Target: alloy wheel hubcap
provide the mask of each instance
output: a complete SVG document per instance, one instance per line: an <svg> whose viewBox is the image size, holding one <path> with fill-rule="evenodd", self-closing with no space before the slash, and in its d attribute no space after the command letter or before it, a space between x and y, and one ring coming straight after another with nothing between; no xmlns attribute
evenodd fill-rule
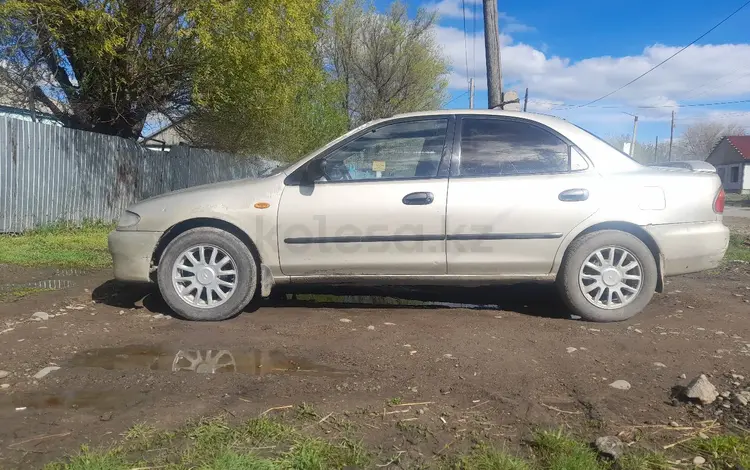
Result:
<svg viewBox="0 0 750 470"><path fill-rule="evenodd" d="M637 257L626 248L614 246L609 246L596 250L587 257L582 266L579 273L579 286L586 299L596 307L609 310L621 308L631 303L640 293L643 283L643 268Z"/></svg>
<svg viewBox="0 0 750 470"><path fill-rule="evenodd" d="M173 285L179 297L189 305L199 308L214 308L225 303L236 291L237 283L237 266L234 260L225 250L213 245L196 245L186 250L178 256L173 266L172 275Z"/></svg>

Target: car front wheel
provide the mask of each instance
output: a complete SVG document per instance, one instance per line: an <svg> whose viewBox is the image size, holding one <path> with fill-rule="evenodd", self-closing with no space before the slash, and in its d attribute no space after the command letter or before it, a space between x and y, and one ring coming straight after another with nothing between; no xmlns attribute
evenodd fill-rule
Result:
<svg viewBox="0 0 750 470"><path fill-rule="evenodd" d="M257 263L248 247L234 235L220 229L208 227L201 227L184 232L175 238L167 247L160 260L157 275L160 292L168 305L178 315L186 319L200 321L217 321L229 318L241 312L249 303L255 294L258 282Z"/></svg>
<svg viewBox="0 0 750 470"><path fill-rule="evenodd" d="M575 240L569 248L563 261L558 281L562 297L574 313L589 321L604 322L622 321L632 317L644 309L653 296L656 288L658 273L655 259L648 247L638 238L629 233L613 230L604 230L587 234Z"/></svg>

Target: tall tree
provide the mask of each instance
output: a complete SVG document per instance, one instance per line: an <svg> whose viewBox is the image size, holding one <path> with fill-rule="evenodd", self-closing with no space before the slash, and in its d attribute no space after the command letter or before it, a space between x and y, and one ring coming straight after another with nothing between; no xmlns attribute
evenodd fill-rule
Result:
<svg viewBox="0 0 750 470"><path fill-rule="evenodd" d="M345 116L338 106L339 86L325 75L317 45L324 18L326 2L322 0L204 0L192 15L198 24L198 39L204 51L204 62L199 66L194 83L194 94L198 110L191 122L194 130L193 138L203 144L229 151L261 154L287 160L296 158L346 129Z"/></svg>
<svg viewBox="0 0 750 470"><path fill-rule="evenodd" d="M329 27L323 41L325 63L333 77L340 81L345 88L341 104L347 111L350 128L369 120L391 116L396 113L440 108L446 100L447 76L449 72L449 62L442 52L434 36L434 28L437 16L421 8L414 18L409 20L406 7L398 2L393 3L386 14L377 13L369 0L344 0L332 6Z"/></svg>
<svg viewBox="0 0 750 470"><path fill-rule="evenodd" d="M6 0L0 4L0 80L7 93L13 94L16 102L43 105L68 126L108 134L131 138L138 137L149 114L155 112L178 117L191 103L193 69L200 63L200 48L188 12L201 0Z"/></svg>
<svg viewBox="0 0 750 470"><path fill-rule="evenodd" d="M678 158L705 160L709 155L717 143L725 136L738 135L745 135L747 129L742 124L730 122L706 121L689 125L680 136L677 146Z"/></svg>

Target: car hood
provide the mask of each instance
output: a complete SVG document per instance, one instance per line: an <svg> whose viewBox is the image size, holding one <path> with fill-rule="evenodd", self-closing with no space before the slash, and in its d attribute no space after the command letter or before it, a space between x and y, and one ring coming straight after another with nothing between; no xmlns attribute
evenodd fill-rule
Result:
<svg viewBox="0 0 750 470"><path fill-rule="evenodd" d="M164 231L175 224L189 219L204 218L218 219L236 223L245 218L256 202L264 202L277 208L283 186L283 174L272 177L255 179L251 178L193 187L164 194L144 200L129 207L128 210L140 215L140 221L135 229L141 231Z"/></svg>
<svg viewBox="0 0 750 470"><path fill-rule="evenodd" d="M195 197L205 196L209 196L215 193L221 193L228 190L232 190L238 187L251 187L257 184L260 180L256 178L245 178L236 180L200 185L173 191L145 199L136 204L134 207L142 204L146 204L176 198L197 196Z"/></svg>

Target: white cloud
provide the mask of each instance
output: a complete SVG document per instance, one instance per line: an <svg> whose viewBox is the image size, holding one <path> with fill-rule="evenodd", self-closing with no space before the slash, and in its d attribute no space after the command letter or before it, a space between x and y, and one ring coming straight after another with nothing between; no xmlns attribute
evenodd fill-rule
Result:
<svg viewBox="0 0 750 470"><path fill-rule="evenodd" d="M532 26L526 24L522 22L515 17L505 14L507 13L499 12L499 18L500 28L502 32L511 34L512 33L516 33L535 32L536 28Z"/></svg>
<svg viewBox="0 0 750 470"><path fill-rule="evenodd" d="M483 9L481 0L440 0L426 3L424 7L428 10L437 12L441 19L452 18L462 18L465 16L467 20L472 19L483 19ZM506 33L516 33L533 32L537 30L532 26L525 24L515 17L503 12L499 12L498 17L501 30ZM478 29L482 29L482 24L477 24Z"/></svg>
<svg viewBox="0 0 750 470"><path fill-rule="evenodd" d="M440 0L438 1L434 1L424 4L424 8L431 11L435 11L439 14L441 18L462 18L464 15L462 0ZM481 17L482 8L481 4L481 0L465 0L465 14L467 18Z"/></svg>
<svg viewBox="0 0 750 470"><path fill-rule="evenodd" d="M625 121L633 119L615 108L605 108L618 105L637 106L661 106L656 108L637 110L642 120L665 121L670 119L673 106L679 103L720 101L750 98L750 44L725 44L692 46L651 73L607 99L589 108L560 107L562 103L581 104L609 93L651 68L676 52L680 47L655 44L647 47L638 55L618 57L606 56L588 58L576 61L548 54L522 42L515 42L511 36L503 35L501 49L504 87L520 91L528 85L532 99L529 109L550 112L566 117L581 116L585 113L598 119ZM460 28L438 26L437 36L453 65L449 86L457 90L465 90L468 79L466 71L463 32ZM486 76L483 33L479 32L476 39L476 69L473 65L473 37L469 35L469 76L475 76L477 89L486 89ZM710 108L684 108L686 116L712 116ZM716 116L723 116L720 111Z"/></svg>

